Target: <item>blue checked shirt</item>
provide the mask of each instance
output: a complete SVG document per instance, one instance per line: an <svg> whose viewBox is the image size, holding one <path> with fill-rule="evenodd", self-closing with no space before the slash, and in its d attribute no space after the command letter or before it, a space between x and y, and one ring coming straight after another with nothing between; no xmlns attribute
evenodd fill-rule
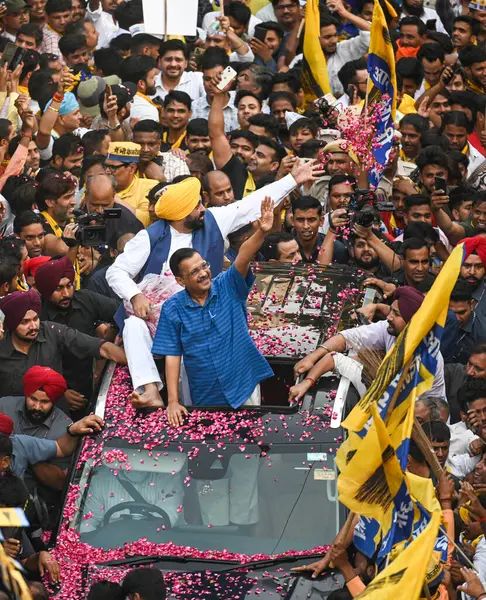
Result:
<svg viewBox="0 0 486 600"><path fill-rule="evenodd" d="M229 405L236 409L247 401L259 382L273 375L272 369L256 347L248 332L246 301L254 280L251 269L245 279L232 265L228 270L220 274L213 280L208 297L204 306L194 302L185 290L179 292L164 303L153 345L153 353L162 356L183 356L193 404L200 406Z"/></svg>

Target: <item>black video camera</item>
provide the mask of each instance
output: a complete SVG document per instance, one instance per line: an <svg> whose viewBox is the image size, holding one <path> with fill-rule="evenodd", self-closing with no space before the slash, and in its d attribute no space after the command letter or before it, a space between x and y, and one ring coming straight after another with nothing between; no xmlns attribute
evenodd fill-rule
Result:
<svg viewBox="0 0 486 600"><path fill-rule="evenodd" d="M81 210L74 210L75 220L79 227L76 233L76 238L82 246L95 248L107 244L106 233L106 220L117 219L121 217L121 208L107 208L101 213L86 213ZM94 222L96 224L90 224Z"/></svg>
<svg viewBox="0 0 486 600"><path fill-rule="evenodd" d="M323 122L323 127L330 126L334 126L337 121L337 117L339 113L335 107L331 105L325 97L321 97L314 102L314 106L319 113Z"/></svg>
<svg viewBox="0 0 486 600"><path fill-rule="evenodd" d="M365 207L371 207L378 211L383 210L388 210L384 207L388 204L385 195L380 190L356 189L352 195L349 203L348 208L352 214L353 222L364 227L370 227L374 220L374 216L373 211L369 209L367 211Z"/></svg>

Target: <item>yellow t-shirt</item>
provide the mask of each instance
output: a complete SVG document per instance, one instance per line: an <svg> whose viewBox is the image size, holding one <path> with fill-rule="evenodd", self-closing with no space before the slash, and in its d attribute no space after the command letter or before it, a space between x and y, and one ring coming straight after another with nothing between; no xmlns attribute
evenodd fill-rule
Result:
<svg viewBox="0 0 486 600"><path fill-rule="evenodd" d="M410 96L406 94L403 94L402 100L397 110L403 115L410 114L414 114L418 112L415 108L415 100Z"/></svg>
<svg viewBox="0 0 486 600"><path fill-rule="evenodd" d="M135 176L131 184L123 190L117 192L118 197L127 203L135 209L136 217L142 222L145 227L148 227L151 223L148 209L149 203L147 196L150 190L160 183L157 180L141 178Z"/></svg>

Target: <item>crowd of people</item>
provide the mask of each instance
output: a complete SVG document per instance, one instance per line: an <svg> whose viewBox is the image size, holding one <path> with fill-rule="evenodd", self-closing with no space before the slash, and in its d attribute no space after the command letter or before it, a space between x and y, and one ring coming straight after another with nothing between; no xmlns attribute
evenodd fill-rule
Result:
<svg viewBox="0 0 486 600"><path fill-rule="evenodd" d="M92 413L92 402L107 360L128 367L134 389L128 400L137 410L166 412L168 427L181 427L189 406L251 407L261 405L260 383L274 374L249 334L245 304L254 282L251 261L335 267L353 272L356 284L373 290L374 300L357 310L360 325L333 336L295 365L296 384L289 389L289 403L299 402L330 370L349 378L360 396L367 392L371 379L361 349L386 354L422 303L456 244L467 238L470 250L452 292L433 387L416 402L416 414L445 474L435 484L449 533L471 562L454 550L428 583L431 598L486 597L486 5L485 0L437 0L434 10L419 0L388 1L385 13L395 56L397 110L392 145L376 189L370 189L370 164L363 159L362 116L368 105L368 54L374 1L321 0L319 38L331 91L316 98L306 76L304 0L229 0L224 8L199 0L196 35L155 35L144 21L142 0L5 0L0 6L0 292L0 506L24 507L32 528L2 528L4 552L24 565L33 599L49 598L41 578L59 581L60 571L41 534L55 526L71 469L71 458L83 436L103 430L103 419ZM343 572L347 587L328 596L337 600L357 596L378 572L375 561L352 548L352 534L338 541L324 559L308 567L316 577L331 562ZM133 570L120 585L104 582L94 585L87 598L129 598L141 600L166 597L163 579L156 569ZM422 477L435 477L420 449L411 444L408 470ZM478 575L464 567L472 563Z"/></svg>

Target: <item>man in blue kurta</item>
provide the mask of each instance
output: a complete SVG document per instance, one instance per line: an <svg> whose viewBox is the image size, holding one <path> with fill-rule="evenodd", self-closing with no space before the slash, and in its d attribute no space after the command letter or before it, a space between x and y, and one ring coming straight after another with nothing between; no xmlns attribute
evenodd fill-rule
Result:
<svg viewBox="0 0 486 600"><path fill-rule="evenodd" d="M198 252L190 248L183 248L176 251L171 258L170 267L177 280L185 289L168 299L163 306L152 350L154 355L166 356L166 379L168 395L167 417L172 426L181 425L188 410L179 402L179 381L181 362L183 356L193 404L199 406L229 406L237 408L246 403L257 404L259 399L259 382L274 375L271 368L250 337L247 324L246 299L255 279L249 265L273 225L273 202L267 197L262 203L262 209L257 231L242 245L232 266L213 280L208 263Z"/></svg>

